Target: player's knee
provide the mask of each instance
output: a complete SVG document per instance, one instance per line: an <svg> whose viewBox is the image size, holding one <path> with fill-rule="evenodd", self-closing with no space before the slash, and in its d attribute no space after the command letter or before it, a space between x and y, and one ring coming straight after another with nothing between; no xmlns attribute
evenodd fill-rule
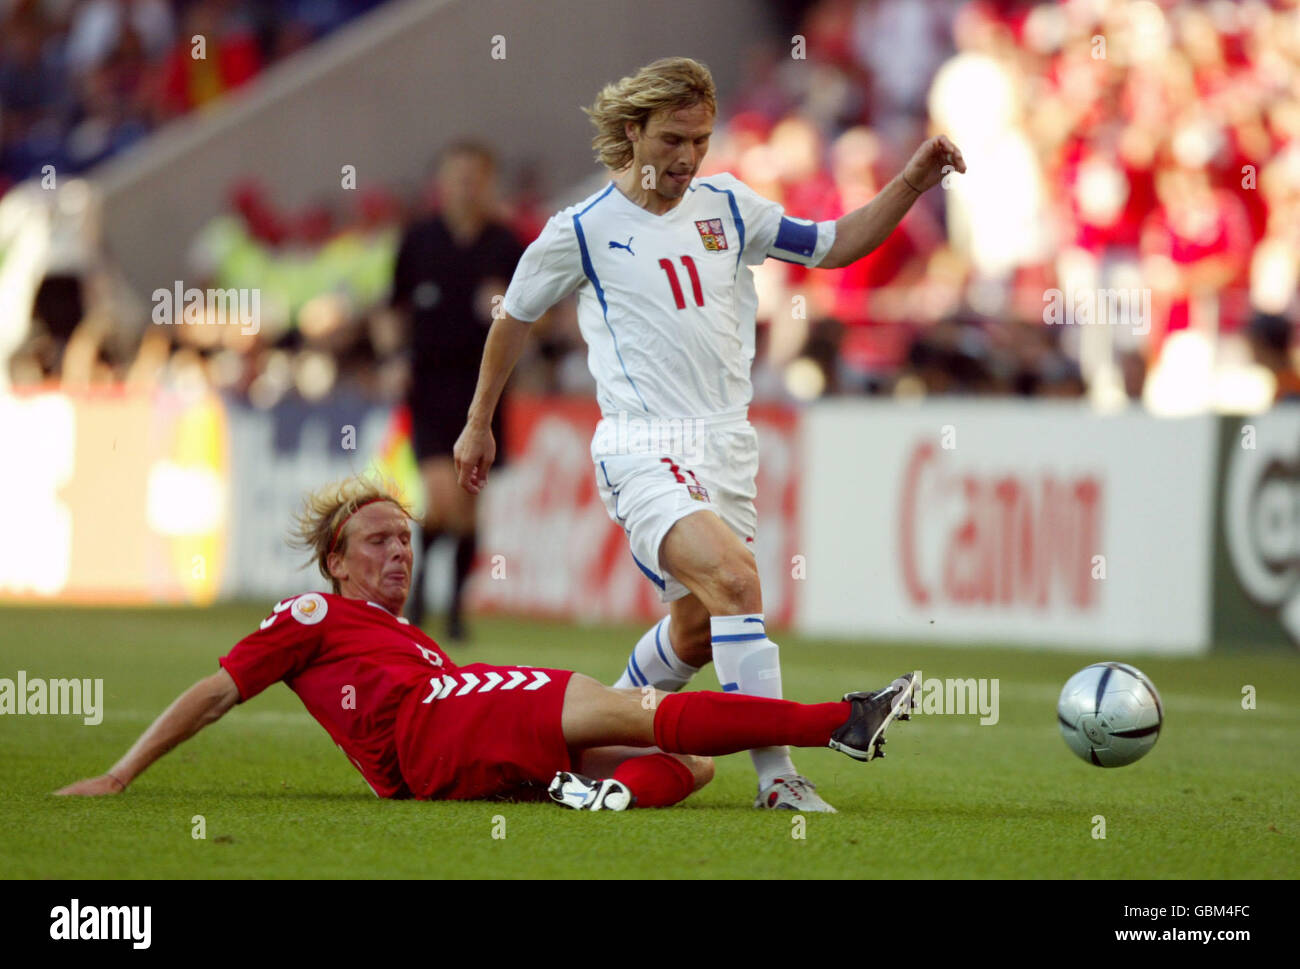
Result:
<svg viewBox="0 0 1300 969"><path fill-rule="evenodd" d="M693 792L701 789L714 779L715 769L713 758L700 756L689 755L683 758L686 765L691 772L694 781Z"/></svg>
<svg viewBox="0 0 1300 969"><path fill-rule="evenodd" d="M725 614L743 614L761 611L761 592L756 563L751 555L726 557L717 568L712 578L718 612Z"/></svg>
<svg viewBox="0 0 1300 969"><path fill-rule="evenodd" d="M713 779L715 771L713 758L705 756L678 754L669 755L687 768L692 778L692 794L705 786Z"/></svg>

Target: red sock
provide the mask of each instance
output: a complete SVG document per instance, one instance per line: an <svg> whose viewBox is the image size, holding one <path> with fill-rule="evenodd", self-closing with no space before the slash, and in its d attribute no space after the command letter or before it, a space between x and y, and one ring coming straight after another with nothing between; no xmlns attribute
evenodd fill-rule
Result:
<svg viewBox="0 0 1300 969"><path fill-rule="evenodd" d="M787 745L805 747L826 746L833 731L846 722L852 712L849 702L812 704L718 692L671 693L659 703L654 720L655 743L664 751L709 756L717 756L760 747Z"/></svg>
<svg viewBox="0 0 1300 969"><path fill-rule="evenodd" d="M638 807L664 807L678 803L691 794L694 788L694 775L681 761L662 752L652 755L633 757L619 765L611 776L627 786L636 798Z"/></svg>

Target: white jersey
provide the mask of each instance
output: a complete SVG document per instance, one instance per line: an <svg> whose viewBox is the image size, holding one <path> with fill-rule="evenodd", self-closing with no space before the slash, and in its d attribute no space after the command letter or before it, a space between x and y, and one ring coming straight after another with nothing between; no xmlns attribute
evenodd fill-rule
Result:
<svg viewBox="0 0 1300 969"><path fill-rule="evenodd" d="M680 202L664 215L655 215L628 199L612 181L602 190L553 216L520 260L501 305L511 317L531 323L562 298L577 290L579 326L589 349L588 360L602 413L609 416L623 412L660 418L743 417L752 395L750 380L757 299L750 268L769 256L816 267L834 243L835 223L787 218L781 205L760 196L733 176L725 173L693 180Z"/></svg>

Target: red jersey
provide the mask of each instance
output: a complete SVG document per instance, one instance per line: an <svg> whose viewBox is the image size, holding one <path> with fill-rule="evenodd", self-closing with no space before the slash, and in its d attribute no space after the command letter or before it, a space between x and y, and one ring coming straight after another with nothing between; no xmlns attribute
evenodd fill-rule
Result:
<svg viewBox="0 0 1300 969"><path fill-rule="evenodd" d="M416 703L430 691L430 680L458 669L427 634L373 602L314 592L288 598L277 604L258 630L240 641L218 662L233 677L243 703L281 679L298 695L312 716L323 726L379 797L403 798L412 796L400 770L397 749L398 718L404 701L414 695Z"/></svg>

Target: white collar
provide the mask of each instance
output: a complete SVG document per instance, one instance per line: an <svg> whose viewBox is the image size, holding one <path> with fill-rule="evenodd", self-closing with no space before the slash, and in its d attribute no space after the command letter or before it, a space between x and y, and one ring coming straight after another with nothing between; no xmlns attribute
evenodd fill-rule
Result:
<svg viewBox="0 0 1300 969"><path fill-rule="evenodd" d="M397 616L385 607L372 601L367 600L365 604L377 608L393 617L400 623L407 625L409 625L409 620L403 617Z"/></svg>

